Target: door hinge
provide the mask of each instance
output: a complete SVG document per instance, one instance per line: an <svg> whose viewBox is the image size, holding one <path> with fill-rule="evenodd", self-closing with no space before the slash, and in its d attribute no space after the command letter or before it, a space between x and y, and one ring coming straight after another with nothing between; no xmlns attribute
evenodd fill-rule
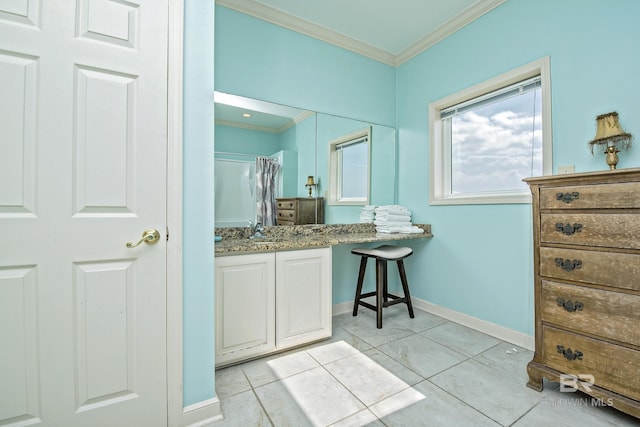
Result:
<svg viewBox="0 0 640 427"><path fill-rule="evenodd" d="M166 228L166 240L168 243L169 239L169 230L167 226Z"/></svg>

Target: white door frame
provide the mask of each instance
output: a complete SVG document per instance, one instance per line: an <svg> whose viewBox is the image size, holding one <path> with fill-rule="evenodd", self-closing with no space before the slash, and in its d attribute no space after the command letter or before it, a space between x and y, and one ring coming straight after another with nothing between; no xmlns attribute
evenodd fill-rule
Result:
<svg viewBox="0 0 640 427"><path fill-rule="evenodd" d="M168 427L178 427L198 424L222 418L219 399L215 396L211 399L185 408L183 404L183 274L182 249L183 235L182 231L183 221L182 215L183 199L183 61L184 19L184 0L169 0L168 74L168 123L167 134L168 142L167 165L167 225L170 237L167 243L167 387Z"/></svg>
<svg viewBox="0 0 640 427"><path fill-rule="evenodd" d="M167 244L167 323L167 383L168 427L182 426L183 398L182 385L183 381L182 368L183 361L182 346L182 201L182 162L183 140L182 136L183 96L182 86L183 74L183 60L184 0L169 1L168 76L167 173L167 230L170 234Z"/></svg>

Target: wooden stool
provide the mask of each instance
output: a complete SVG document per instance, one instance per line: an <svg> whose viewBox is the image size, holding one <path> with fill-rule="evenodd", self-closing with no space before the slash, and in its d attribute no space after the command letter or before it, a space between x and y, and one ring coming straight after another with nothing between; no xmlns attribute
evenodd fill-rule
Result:
<svg viewBox="0 0 640 427"><path fill-rule="evenodd" d="M406 303L407 305L410 317L414 319L414 314L404 267L403 259L411 255L413 249L406 247L402 247L387 245L383 245L376 248L354 248L350 253L362 256L361 260L353 311L353 316L357 316L358 306L361 305L372 310L377 312L377 329L382 328L382 309L389 306L400 303ZM398 269L404 293L404 297L389 294L387 288L387 261L397 261ZM367 262L369 257L376 259L376 291L361 294ZM361 299L376 295L376 306L361 300Z"/></svg>

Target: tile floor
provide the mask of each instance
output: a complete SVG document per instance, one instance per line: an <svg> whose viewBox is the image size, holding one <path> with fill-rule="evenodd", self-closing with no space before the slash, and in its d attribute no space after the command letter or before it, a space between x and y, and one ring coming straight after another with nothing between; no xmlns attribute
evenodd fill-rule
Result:
<svg viewBox="0 0 640 427"><path fill-rule="evenodd" d="M414 319L410 319L404 305L385 308L383 330L375 329L375 312L362 308L356 318L349 313L333 317L333 337L329 340L280 354L221 369L216 372L216 388L225 419L215 423L212 427L235 426L469 426L590 426L639 426L639 421L612 408L592 405L590 397L580 393L561 393L556 383L546 383L543 392L536 392L526 387L526 364L532 357L532 352L417 309Z"/></svg>

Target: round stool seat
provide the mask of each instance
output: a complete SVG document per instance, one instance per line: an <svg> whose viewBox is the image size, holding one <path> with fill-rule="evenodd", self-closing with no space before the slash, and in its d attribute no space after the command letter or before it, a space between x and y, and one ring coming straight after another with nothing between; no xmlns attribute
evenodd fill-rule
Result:
<svg viewBox="0 0 640 427"><path fill-rule="evenodd" d="M351 253L363 256L372 257L378 259L382 259L394 261L399 259L403 259L412 254L412 249L408 247L401 247L389 245L384 245L374 248L356 248L352 249Z"/></svg>

